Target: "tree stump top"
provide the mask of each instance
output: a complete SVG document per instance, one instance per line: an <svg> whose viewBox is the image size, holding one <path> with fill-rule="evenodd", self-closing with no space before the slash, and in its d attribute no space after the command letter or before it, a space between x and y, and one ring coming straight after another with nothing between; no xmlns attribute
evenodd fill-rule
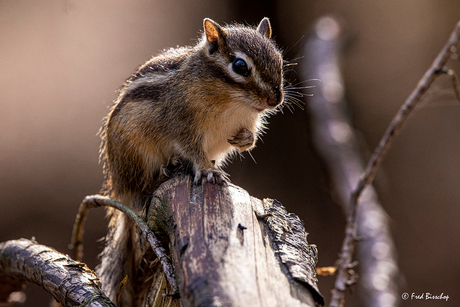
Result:
<svg viewBox="0 0 460 307"><path fill-rule="evenodd" d="M316 270L317 251L315 246L308 244L303 224L296 215L287 213L286 209L277 201L269 199L260 200L251 196L244 190L234 185L222 186L205 183L199 186L193 185L189 177L176 177L164 183L155 193L147 212L148 223L157 232L164 233L169 242L183 306L315 306L315 303L323 304L323 299L317 287Z"/></svg>

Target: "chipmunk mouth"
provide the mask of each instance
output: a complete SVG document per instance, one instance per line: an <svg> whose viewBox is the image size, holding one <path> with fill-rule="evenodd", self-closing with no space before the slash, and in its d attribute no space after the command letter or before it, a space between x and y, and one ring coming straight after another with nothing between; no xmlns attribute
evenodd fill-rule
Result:
<svg viewBox="0 0 460 307"><path fill-rule="evenodd" d="M272 110L276 108L277 106L281 104L284 98L283 92L278 90L274 91L273 93L269 93L261 97L258 97L250 104L252 109L257 112L260 113L266 110Z"/></svg>
<svg viewBox="0 0 460 307"><path fill-rule="evenodd" d="M264 112L262 111L274 109L277 105L272 106L268 101L269 100L258 100L257 102L252 105L252 109L259 113Z"/></svg>

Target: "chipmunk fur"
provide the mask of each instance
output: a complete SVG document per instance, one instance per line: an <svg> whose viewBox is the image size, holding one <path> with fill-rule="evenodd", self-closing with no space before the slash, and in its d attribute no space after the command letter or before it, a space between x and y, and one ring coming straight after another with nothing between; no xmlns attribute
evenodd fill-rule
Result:
<svg viewBox="0 0 460 307"><path fill-rule="evenodd" d="M154 57L139 68L124 85L101 130L101 157L104 162L106 175L105 194L140 212L150 195L168 176L167 168L180 162L190 165L195 185L205 181L223 185L228 179L220 167L231 154L252 149L264 126L266 115L274 112L284 99L283 84L283 62L282 55L271 39L271 26L268 18L264 18L256 28L239 25L222 26L209 19L204 19L204 32L196 46L170 49ZM135 228L121 213L110 210L109 234L106 239L107 245L102 254L98 274L105 292L114 300L120 283L126 273L132 280L137 273L136 269L142 257ZM124 306L135 306L137 298L127 295L120 303ZM137 292L132 284L129 292Z"/></svg>

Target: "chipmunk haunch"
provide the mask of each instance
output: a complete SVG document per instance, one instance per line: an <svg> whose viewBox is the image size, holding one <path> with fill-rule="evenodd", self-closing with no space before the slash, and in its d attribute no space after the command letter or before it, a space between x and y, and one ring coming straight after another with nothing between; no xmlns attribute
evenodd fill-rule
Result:
<svg viewBox="0 0 460 307"><path fill-rule="evenodd" d="M233 154L252 149L264 126L266 115L275 112L277 106L283 102L283 61L281 53L271 39L271 24L265 17L256 28L239 25L221 26L210 19L204 19L204 30L201 38L195 46L170 49L154 57L139 68L125 83L101 130L101 158L104 162L106 175L106 194L137 210L141 210L146 200L159 184L167 178L169 166L184 163L189 165L196 184L205 181L221 184L226 181L225 173L220 168L227 158ZM111 285L105 287L110 296L115 294L118 283L124 275L122 262L128 259L109 260L115 243L110 242L103 253L99 276ZM127 241L118 229L108 233L110 240ZM120 217L114 214L110 223L113 228ZM125 231L127 237L133 232Z"/></svg>

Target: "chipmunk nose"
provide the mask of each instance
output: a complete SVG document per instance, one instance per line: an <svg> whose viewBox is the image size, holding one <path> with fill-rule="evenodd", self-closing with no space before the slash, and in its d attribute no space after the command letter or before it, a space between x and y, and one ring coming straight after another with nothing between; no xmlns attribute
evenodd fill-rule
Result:
<svg viewBox="0 0 460 307"><path fill-rule="evenodd" d="M283 96L283 92L280 88L279 86L275 86L273 89L272 95L269 95L268 99L267 97L267 104L272 107L273 107L281 103L284 97Z"/></svg>

